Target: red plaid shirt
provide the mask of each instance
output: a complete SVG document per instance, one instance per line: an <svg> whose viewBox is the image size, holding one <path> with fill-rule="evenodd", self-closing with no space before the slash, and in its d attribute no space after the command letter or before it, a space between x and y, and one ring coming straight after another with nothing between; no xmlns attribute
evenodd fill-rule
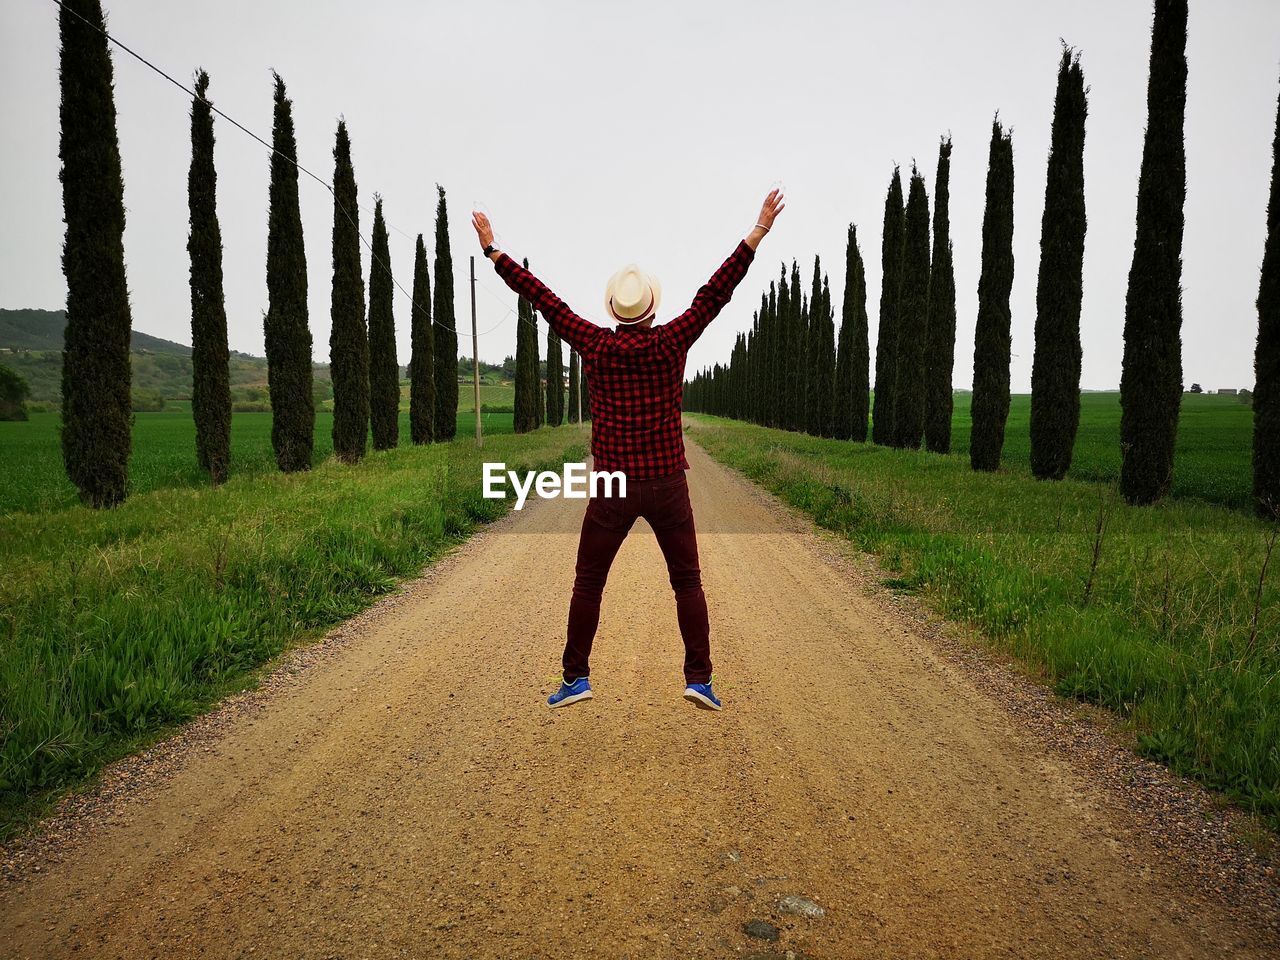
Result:
<svg viewBox="0 0 1280 960"><path fill-rule="evenodd" d="M578 351L589 386L592 423L591 448L595 470L621 471L630 479L656 478L687 469L681 422L682 389L687 352L709 323L719 314L748 270L755 251L743 240L698 292L689 308L669 323L647 327L637 326L602 327L577 315L547 287L504 252L495 261L496 270L511 289L531 302L561 339Z"/></svg>

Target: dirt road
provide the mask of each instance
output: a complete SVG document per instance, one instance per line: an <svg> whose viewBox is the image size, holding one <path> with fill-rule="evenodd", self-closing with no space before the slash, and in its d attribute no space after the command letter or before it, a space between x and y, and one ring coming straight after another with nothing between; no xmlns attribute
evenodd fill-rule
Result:
<svg viewBox="0 0 1280 960"><path fill-rule="evenodd" d="M831 548L695 448L691 484L699 521L722 714L697 711L680 698L680 644L661 557L648 530L639 524L613 569L593 664L596 700L553 713L542 704L557 668L576 539L566 531L583 502L539 502L468 544L435 575L373 615L342 648L252 709L228 719L210 745L189 749L171 778L131 798L57 858L0 891L0 955L40 957L709 957L802 955L808 957L1179 957L1268 955L1263 938L1125 824L1116 804L1083 773L1020 729L1009 713L894 617L893 607L830 558ZM826 910L818 920L778 912L776 903L787 894L809 898ZM752 919L778 927L778 942L746 935Z"/></svg>

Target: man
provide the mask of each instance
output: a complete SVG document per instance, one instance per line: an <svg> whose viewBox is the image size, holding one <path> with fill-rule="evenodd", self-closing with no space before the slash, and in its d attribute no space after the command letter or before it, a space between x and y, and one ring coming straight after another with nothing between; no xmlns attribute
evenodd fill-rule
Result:
<svg viewBox="0 0 1280 960"><path fill-rule="evenodd" d="M653 326L662 291L656 277L631 264L616 272L606 285L605 306L617 328L602 327L579 316L528 271L494 245L492 228L486 214L473 212L473 222L482 248L510 288L531 302L561 339L579 352L590 391L593 470L622 472L626 477L626 496L590 498L582 524L559 689L547 701L551 708L590 699L589 657L599 618L601 598L611 564L637 517L644 517L654 531L667 564L685 651L685 699L704 709L721 710L722 704L713 691L707 606L701 582L694 522L684 470L688 468L683 442L681 407L684 370L688 350L728 301L746 273L757 247L785 205L777 188L767 195L755 226L696 295L689 309L668 323Z"/></svg>

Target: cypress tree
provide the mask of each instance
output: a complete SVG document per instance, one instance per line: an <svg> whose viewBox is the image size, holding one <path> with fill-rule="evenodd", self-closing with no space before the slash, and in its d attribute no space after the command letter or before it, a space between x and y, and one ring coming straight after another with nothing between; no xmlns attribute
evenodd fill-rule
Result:
<svg viewBox="0 0 1280 960"><path fill-rule="evenodd" d="M526 433L537 428L537 396L535 384L538 377L537 330L535 315L531 304L525 297L519 297L517 307L516 342L516 370L514 412L514 429L516 433ZM525 270L529 268L527 257L524 261Z"/></svg>
<svg viewBox="0 0 1280 960"><path fill-rule="evenodd" d="M802 353L796 366L799 407L795 430L809 432L808 424L810 392L816 379L811 376L810 354L814 353L814 348L810 341L810 305L808 293L802 293L799 327L802 347Z"/></svg>
<svg viewBox="0 0 1280 960"><path fill-rule="evenodd" d="M1010 402L1010 337L1011 317L1009 301L1014 272L1013 249L1013 156L1011 138L1002 128L997 117L993 124L986 192L974 359L970 458L973 469L991 471L998 470Z"/></svg>
<svg viewBox="0 0 1280 960"><path fill-rule="evenodd" d="M434 334L431 318L431 299L430 272L422 234L418 234L416 243L411 315L411 356L409 368L410 388L410 431L413 444L433 443L436 383L434 372Z"/></svg>
<svg viewBox="0 0 1280 960"><path fill-rule="evenodd" d="M906 210L902 272L896 340L896 369L893 381L893 445L908 449L918 449L923 437L925 401L925 350L928 336L927 321L930 262L928 198L923 177L913 165Z"/></svg>
<svg viewBox="0 0 1280 960"><path fill-rule="evenodd" d="M823 390L823 379L833 377L833 369L821 370L822 338L820 323L822 293L821 280L820 257L816 255L808 303L806 326L806 353L802 376L805 389L805 409L802 429L813 435L821 435L822 413L820 395Z"/></svg>
<svg viewBox="0 0 1280 960"><path fill-rule="evenodd" d="M828 278L824 274L819 309L813 322L820 324L819 354L817 366L819 377L817 397L817 421L815 433L823 437L833 437L835 433L834 406L834 380L836 364L836 351L834 322Z"/></svg>
<svg viewBox="0 0 1280 960"><path fill-rule="evenodd" d="M592 418L590 407L590 395L589 380L585 369L585 365L582 365L582 384L581 388L582 418L583 422L589 422Z"/></svg>
<svg viewBox="0 0 1280 960"><path fill-rule="evenodd" d="M872 420L872 436L875 443L885 445L891 444L893 440L894 379L896 374L896 340L905 225L905 210L899 169L895 166L886 198L882 244L882 284L880 300L875 370L875 390Z"/></svg>
<svg viewBox="0 0 1280 960"><path fill-rule="evenodd" d="M361 264L361 243L358 224L358 193L351 159L349 135L344 120L339 120L334 149L335 166L333 183L334 203L332 251L333 271L331 296L330 368L333 392L332 440L335 458L348 463L357 462L365 455L369 430L370 408L369 380L370 350L365 317L365 293Z"/></svg>
<svg viewBox="0 0 1280 960"><path fill-rule="evenodd" d="M531 332L531 363L532 375L530 379L532 395L532 407L533 419L535 428L541 426L544 421L544 394L542 380L542 367L539 354L540 348L538 335L537 314L530 303L529 311ZM527 258L525 264L527 270Z"/></svg>
<svg viewBox="0 0 1280 960"><path fill-rule="evenodd" d="M578 410L579 402L579 384L580 374L578 354L576 350L570 349L569 354L569 379L567 407L567 420L570 424L579 422Z"/></svg>
<svg viewBox="0 0 1280 960"><path fill-rule="evenodd" d="M776 405L771 426L789 430L789 398L792 380L797 376L797 371L791 364L790 347L789 342L792 335L790 316L791 290L784 261L781 267L781 274L778 286L775 320L777 333L774 362L774 381Z"/></svg>
<svg viewBox="0 0 1280 960"><path fill-rule="evenodd" d="M1121 434L1122 448L1121 491L1130 504L1152 503L1165 495L1171 482L1178 417L1182 388L1181 341L1181 252L1184 226L1185 170L1184 124L1186 97L1187 0L1156 0L1148 88L1148 118L1138 190L1135 244L1126 297L1121 395Z"/></svg>
<svg viewBox="0 0 1280 960"><path fill-rule="evenodd" d="M815 256L815 266L809 303L808 344L804 374L808 386L806 408L805 430L814 436L831 436L834 425L832 405L834 393L835 361L834 329L829 300L829 289L820 270L820 259Z"/></svg>
<svg viewBox="0 0 1280 960"><path fill-rule="evenodd" d="M562 424L564 417L563 363L560 339L548 324L546 372L546 423L554 428Z"/></svg>
<svg viewBox="0 0 1280 960"><path fill-rule="evenodd" d="M936 453L950 453L953 404L952 378L956 329L955 286L952 251L949 233L949 170L952 145L950 137L941 140L935 184L933 253L929 281L927 328L928 335L925 359L925 447Z"/></svg>
<svg viewBox="0 0 1280 960"><path fill-rule="evenodd" d="M1086 91L1078 54L1066 47L1060 59L1042 223L1040 268L1038 277L1030 423L1030 460L1033 473L1042 479L1061 479L1070 467L1080 413L1080 382L1082 355L1079 327L1082 297L1082 271L1086 226L1083 162L1087 108Z"/></svg>
<svg viewBox="0 0 1280 960"><path fill-rule="evenodd" d="M66 228L62 262L67 285L66 322L62 360L62 412L61 443L65 469L84 503L98 508L117 505L126 498L131 437L130 358L131 317L123 256L124 207L122 178L113 94L112 63L105 36L102 10L98 0L68 0L59 9L61 99L59 152Z"/></svg>
<svg viewBox="0 0 1280 960"><path fill-rule="evenodd" d="M6 365L0 363L0 421L26 421L30 418L24 404L30 393L30 387L26 379Z"/></svg>
<svg viewBox="0 0 1280 960"><path fill-rule="evenodd" d="M400 373L396 349L393 305L394 283L389 248L389 238L383 214L382 197L375 197L368 321L370 412L374 449L379 450L395 448L398 442L400 395Z"/></svg>
<svg viewBox="0 0 1280 960"><path fill-rule="evenodd" d="M458 378L458 342L454 304L454 281L448 231L447 207L444 189L437 184L438 196L436 235L435 281L433 308L435 376L436 380L435 439L440 441L451 440L456 436L459 395Z"/></svg>
<svg viewBox="0 0 1280 960"><path fill-rule="evenodd" d="M1280 520L1280 100L1278 100L1275 136L1273 143L1273 166L1267 217L1267 231L1257 304L1259 325L1255 356L1255 370L1253 458L1254 495L1259 515Z"/></svg>
<svg viewBox="0 0 1280 960"><path fill-rule="evenodd" d="M312 391L312 340L308 325L306 261L299 205L297 155L291 101L287 98L284 81L274 73L274 107L267 262L268 309L265 320L265 343L268 365L268 385L272 410L272 441L278 468L287 472L310 469L314 429L314 401Z"/></svg>
<svg viewBox="0 0 1280 960"><path fill-rule="evenodd" d="M197 461L215 484L221 484L228 477L230 457L231 401L229 379L229 355L223 282L221 237L216 208L216 170L214 162L214 137L211 104L207 98L209 75L202 69L197 71L191 114L192 154L188 180L189 218L189 239L193 382L192 409L195 424Z"/></svg>
<svg viewBox="0 0 1280 960"><path fill-rule="evenodd" d="M834 389L834 437L866 442L869 406L869 365L868 318L866 310L866 291L864 267L857 241L856 227L849 223L846 253L846 275Z"/></svg>
<svg viewBox="0 0 1280 960"><path fill-rule="evenodd" d="M783 382L787 390L788 430L803 430L805 388L806 384L805 363L807 327L798 263L793 259L789 303L790 308L787 363Z"/></svg>
<svg viewBox="0 0 1280 960"><path fill-rule="evenodd" d="M779 319L780 313L780 296L775 282L771 281L768 296L768 341L766 358L766 382L764 415L761 422L768 426L779 426L782 406L782 370L785 364L783 353L783 333ZM785 292L786 287L785 282L781 285Z"/></svg>
<svg viewBox="0 0 1280 960"><path fill-rule="evenodd" d="M757 424L764 424L764 393L766 372L764 364L765 350L764 335L765 314L769 307L769 293L760 293L760 309L755 313L754 334L748 349L749 363L751 374L751 395L750 400L751 420Z"/></svg>

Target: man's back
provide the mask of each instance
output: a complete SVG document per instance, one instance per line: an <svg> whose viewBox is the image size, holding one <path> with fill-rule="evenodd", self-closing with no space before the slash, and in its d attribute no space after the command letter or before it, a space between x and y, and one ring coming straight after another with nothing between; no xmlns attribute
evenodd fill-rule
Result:
<svg viewBox="0 0 1280 960"><path fill-rule="evenodd" d="M685 361L689 349L727 302L754 258L754 249L743 240L698 293L690 307L673 321L657 326L623 326L616 329L602 327L577 315L541 282L506 254L498 254L495 264L498 273L511 288L531 302L561 338L579 352L589 385L592 422L592 452L595 470L618 470L635 479L664 476L689 467L684 452L681 418L681 401Z"/></svg>

